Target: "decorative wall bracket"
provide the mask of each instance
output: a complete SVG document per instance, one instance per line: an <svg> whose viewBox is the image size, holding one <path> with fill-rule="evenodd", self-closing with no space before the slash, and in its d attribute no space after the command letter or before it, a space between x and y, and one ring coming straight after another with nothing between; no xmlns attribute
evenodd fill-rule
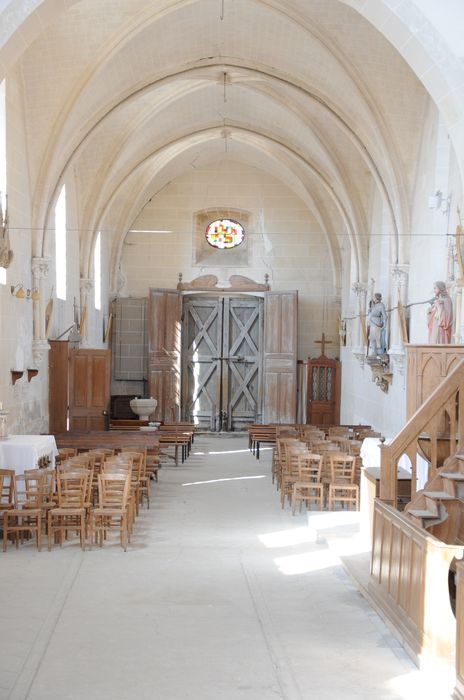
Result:
<svg viewBox="0 0 464 700"><path fill-rule="evenodd" d="M33 377L34 378L38 374L39 370L36 368L28 368L27 371L27 377L29 383Z"/></svg>
<svg viewBox="0 0 464 700"><path fill-rule="evenodd" d="M24 370L11 370L11 376L12 384L15 385L18 380L21 379L24 373Z"/></svg>
<svg viewBox="0 0 464 700"><path fill-rule="evenodd" d="M366 358L372 372L372 380L384 393L388 393L389 387L393 380L393 376L388 359L389 358L384 356L382 357L378 357Z"/></svg>
<svg viewBox="0 0 464 700"><path fill-rule="evenodd" d="M367 358L366 357L366 351L364 347L359 347L352 350L353 354L358 361L360 365L361 368L364 368L365 363Z"/></svg>

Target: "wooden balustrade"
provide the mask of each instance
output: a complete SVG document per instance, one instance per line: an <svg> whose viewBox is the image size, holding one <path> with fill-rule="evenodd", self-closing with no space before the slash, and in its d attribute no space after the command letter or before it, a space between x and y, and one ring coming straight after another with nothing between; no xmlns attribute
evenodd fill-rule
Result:
<svg viewBox="0 0 464 700"><path fill-rule="evenodd" d="M374 510L374 531L369 592L375 602L400 633L406 646L420 663L430 657L454 661L456 633L456 621L451 607L449 591L450 566L454 566L455 560L463 557L464 547L444 543L413 522L403 513L376 499ZM460 632L463 638L457 645L462 655L460 673L464 673L464 630ZM461 578L462 587L460 605L464 604L464 583Z"/></svg>
<svg viewBox="0 0 464 700"><path fill-rule="evenodd" d="M397 474L400 459L404 454L409 457L412 468L412 478L411 489L414 496L416 481L416 454L424 454L424 442L429 444L429 452L425 455L430 463L429 478L433 476L445 457L461 449L464 439L464 359L455 368L441 383L417 411L412 416L390 444L381 447L381 466L380 499L396 508L398 491ZM446 440L443 434L443 424L446 424Z"/></svg>

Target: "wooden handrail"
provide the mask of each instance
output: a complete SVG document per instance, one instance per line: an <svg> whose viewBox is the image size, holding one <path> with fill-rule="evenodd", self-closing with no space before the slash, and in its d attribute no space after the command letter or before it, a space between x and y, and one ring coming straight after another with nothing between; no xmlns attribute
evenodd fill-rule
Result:
<svg viewBox="0 0 464 700"><path fill-rule="evenodd" d="M415 490L415 463L417 451L417 440L432 423L439 420L443 411L459 392L458 415L457 425L452 424L452 433L450 438L458 441L457 448L461 449L461 440L464 433L464 359L457 366L441 383L410 419L389 445L382 445L381 450L381 467L380 496L381 500L396 507L397 501L397 475L398 461L404 453L410 458L412 467L412 495ZM436 458L436 448L432 458Z"/></svg>

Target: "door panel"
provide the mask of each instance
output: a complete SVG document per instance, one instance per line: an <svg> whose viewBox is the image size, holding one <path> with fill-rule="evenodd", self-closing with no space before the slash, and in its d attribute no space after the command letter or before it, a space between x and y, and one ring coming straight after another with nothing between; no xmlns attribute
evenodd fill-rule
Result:
<svg viewBox="0 0 464 700"><path fill-rule="evenodd" d="M183 334L184 339L183 350L183 396L184 416L186 420L194 420L198 426L205 429L216 430L219 426L220 397L221 391L221 360L223 313L222 299L216 298L187 297L184 301Z"/></svg>
<svg viewBox="0 0 464 700"><path fill-rule="evenodd" d="M230 297L224 299L224 319L223 356L228 359L224 361L224 409L227 413L227 430L238 430L243 429L245 425L259 420L262 390L261 385L262 310L263 306L263 300L259 298L244 299Z"/></svg>
<svg viewBox="0 0 464 700"><path fill-rule="evenodd" d="M49 353L49 429L50 433L64 432L67 430L68 412L68 406L69 400L68 396L69 382L68 341L49 341L51 349Z"/></svg>
<svg viewBox="0 0 464 700"><path fill-rule="evenodd" d="M156 420L178 420L180 413L180 372L181 350L181 293L175 290L153 289L149 292L148 313L148 395L157 399L158 403L155 415Z"/></svg>
<svg viewBox="0 0 464 700"><path fill-rule="evenodd" d="M297 360L297 308L298 298L296 290L288 292L267 292L265 299L264 355L263 370L263 422L268 423L294 423L296 419L297 376L296 372Z"/></svg>
<svg viewBox="0 0 464 700"><path fill-rule="evenodd" d="M109 409L110 397L110 369L111 355L109 350L80 349L69 351L70 368L69 385L69 408L70 430L105 430L105 419L101 412Z"/></svg>
<svg viewBox="0 0 464 700"><path fill-rule="evenodd" d="M262 319L263 300L256 297L201 297L197 296L184 298L183 331L184 335L183 354L183 396L184 416L185 420L194 420L201 427L213 430L237 430L260 417L261 391L261 369Z"/></svg>

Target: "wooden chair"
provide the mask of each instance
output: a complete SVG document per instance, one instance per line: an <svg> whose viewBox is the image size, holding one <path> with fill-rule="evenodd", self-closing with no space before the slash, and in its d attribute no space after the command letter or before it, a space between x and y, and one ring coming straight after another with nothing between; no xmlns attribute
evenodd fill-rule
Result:
<svg viewBox="0 0 464 700"><path fill-rule="evenodd" d="M331 480L329 484L328 505L330 510L334 509L336 503L339 502L342 506L346 503L351 508L352 504L355 510L359 510L359 487L355 482L355 457L350 455L342 454L330 454Z"/></svg>
<svg viewBox="0 0 464 700"><path fill-rule="evenodd" d="M298 467L298 456L301 454L307 454L308 450L304 444L299 443L296 445L292 445L287 448L281 478L281 483L280 487L281 495L281 505L284 509L286 497L290 503L293 489L293 484L297 481L299 476Z"/></svg>
<svg viewBox="0 0 464 700"><path fill-rule="evenodd" d="M102 547L107 531L115 527L119 528L121 545L126 552L127 545L130 540L130 531L128 515L128 504L131 482L130 471L125 474L105 473L98 475L98 482L99 498L98 507L92 510L90 521L90 543L95 535L95 541Z"/></svg>
<svg viewBox="0 0 464 700"><path fill-rule="evenodd" d="M296 438L279 438L276 442L276 447L275 460L273 460L272 468L274 471L273 478L275 478L277 490L281 490L282 477L287 457L287 451L293 447L298 448L304 444Z"/></svg>
<svg viewBox="0 0 464 700"><path fill-rule="evenodd" d="M298 480L293 483L293 487L291 499L292 514L295 515L296 504L299 503L299 508L301 513L301 505L304 501L309 508L310 502L315 502L321 511L324 506L324 485L321 480L322 467L323 459L322 455L307 453L309 454L299 454L297 457L298 469Z"/></svg>
<svg viewBox="0 0 464 700"><path fill-rule="evenodd" d="M0 469L0 514L4 511L15 507L15 471L7 469Z"/></svg>
<svg viewBox="0 0 464 700"><path fill-rule="evenodd" d="M297 438L291 437L276 438L275 448L273 448L272 465L272 483L276 482L277 488L279 491L283 464L285 460L285 450L287 445L298 444L300 442Z"/></svg>
<svg viewBox="0 0 464 700"><path fill-rule="evenodd" d="M136 451L131 448L121 448L120 455L128 455L132 456L134 462L141 461L140 465L138 481L138 495L140 504L142 507L145 498L147 501L147 507L150 508L150 480L147 474L146 464L147 454L146 449L142 451L140 450Z"/></svg>
<svg viewBox="0 0 464 700"><path fill-rule="evenodd" d="M76 455L77 453L77 449L75 448L59 448L55 460L57 465L58 464Z"/></svg>
<svg viewBox="0 0 464 700"><path fill-rule="evenodd" d="M56 507L55 488L55 484L56 472L54 468L50 467L25 471L26 476L37 477L39 480L38 486L40 491L39 498L39 505L42 515L42 522L44 533L47 529L48 515L48 511L52 508ZM29 507L27 504L23 507Z"/></svg>
<svg viewBox="0 0 464 700"><path fill-rule="evenodd" d="M133 532L133 526L135 522L136 513L135 500L135 492L132 488L132 458L128 456L118 458L116 457L105 460L102 468L102 475L111 474L129 476L130 488L127 506L128 516L128 530L130 534Z"/></svg>
<svg viewBox="0 0 464 700"><path fill-rule="evenodd" d="M42 512L40 505L42 497L44 476L33 474L25 474L21 475L16 475L14 479L14 507L3 511L3 551L7 551L7 544L8 536L14 533L16 548L18 548L19 538L22 542L24 533L35 535L36 544L39 551L41 550ZM37 473L42 470L35 470Z"/></svg>
<svg viewBox="0 0 464 700"><path fill-rule="evenodd" d="M146 469L147 475L150 479L154 479L157 483L158 479L158 473L161 468L160 459L160 451L158 447L152 449L147 448L146 463ZM192 444L193 442L193 433L192 435Z"/></svg>
<svg viewBox="0 0 464 700"><path fill-rule="evenodd" d="M123 448L118 456L121 458L128 458L132 460L131 481L131 490L134 496L135 514L137 517L139 514L139 507L141 503L141 495L144 479L146 476L144 469L145 459L145 454L141 452L128 450Z"/></svg>
<svg viewBox="0 0 464 700"><path fill-rule="evenodd" d="M349 437L350 432L348 427L342 426L332 426L328 428L328 436L330 440L333 437L339 437L343 438L348 439Z"/></svg>
<svg viewBox="0 0 464 700"><path fill-rule="evenodd" d="M62 546L63 535L71 531L79 531L81 548L85 550L86 530L86 523L89 473L86 469L82 469L78 471L59 471L57 477L57 488L58 506L48 511L48 548L51 552L52 536L55 532L58 536L60 546Z"/></svg>

